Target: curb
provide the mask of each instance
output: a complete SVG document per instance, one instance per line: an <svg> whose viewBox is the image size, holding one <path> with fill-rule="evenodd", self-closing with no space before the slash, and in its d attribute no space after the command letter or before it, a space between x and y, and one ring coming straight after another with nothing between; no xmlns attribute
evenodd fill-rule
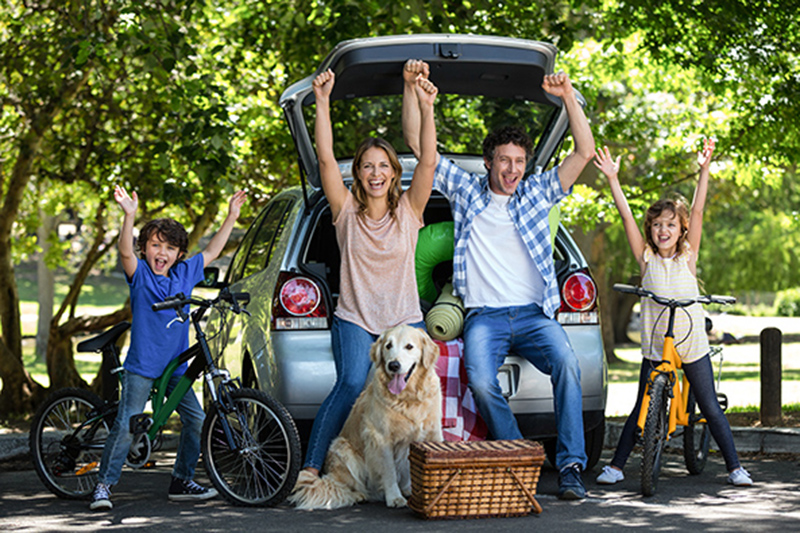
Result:
<svg viewBox="0 0 800 533"><path fill-rule="evenodd" d="M7 461L22 460L30 457L29 433L0 433L0 463ZM159 451L176 450L179 442L179 433L170 433L168 434L162 434L162 444Z"/></svg>
<svg viewBox="0 0 800 533"><path fill-rule="evenodd" d="M800 449L800 428L763 428L731 427L737 452L753 452L769 454L788 453L798 453ZM0 433L0 462L23 459L29 456L29 437L27 433ZM624 423L606 421L606 427L604 443L605 448L615 449ZM180 434L165 434L163 438L162 451L177 449ZM682 439L678 438L667 442L667 448L682 450ZM711 450L719 450L712 437Z"/></svg>
<svg viewBox="0 0 800 533"><path fill-rule="evenodd" d="M736 448L738 452L753 452L769 454L788 453L800 453L800 428L765 428L731 427ZM624 424L620 422L611 422L607 421L605 434L604 447L615 449ZM667 442L667 449L682 449L683 445L682 437ZM711 438L711 449L718 451L717 443Z"/></svg>

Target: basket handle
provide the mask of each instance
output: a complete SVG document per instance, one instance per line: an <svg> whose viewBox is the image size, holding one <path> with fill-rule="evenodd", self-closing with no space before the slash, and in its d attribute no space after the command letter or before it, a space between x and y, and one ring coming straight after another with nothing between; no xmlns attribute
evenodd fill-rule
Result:
<svg viewBox="0 0 800 533"><path fill-rule="evenodd" d="M426 506L425 510L425 514L428 515L455 480L461 473L461 469L457 469L443 487L433 500Z"/></svg>
<svg viewBox="0 0 800 533"><path fill-rule="evenodd" d="M507 470L511 475L517 483L524 493L529 500L532 506L535 513L539 515L542 511L542 508L533 495L528 489L522 482L514 470L508 468Z"/></svg>

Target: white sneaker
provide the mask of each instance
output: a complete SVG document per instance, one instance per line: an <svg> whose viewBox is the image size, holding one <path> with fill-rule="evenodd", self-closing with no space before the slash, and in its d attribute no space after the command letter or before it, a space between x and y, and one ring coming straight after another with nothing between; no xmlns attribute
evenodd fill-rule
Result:
<svg viewBox="0 0 800 533"><path fill-rule="evenodd" d="M751 478L749 473L742 467L740 467L730 473L727 479L727 482L736 486L752 486L753 482Z"/></svg>
<svg viewBox="0 0 800 533"><path fill-rule="evenodd" d="M596 480L597 483L607 485L614 484L623 480L624 480L624 475L622 471L607 465L603 469L603 470Z"/></svg>

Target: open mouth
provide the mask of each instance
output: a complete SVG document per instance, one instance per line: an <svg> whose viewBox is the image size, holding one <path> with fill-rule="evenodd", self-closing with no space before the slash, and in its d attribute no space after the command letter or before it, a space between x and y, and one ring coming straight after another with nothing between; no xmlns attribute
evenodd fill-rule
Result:
<svg viewBox="0 0 800 533"><path fill-rule="evenodd" d="M401 393L406 387L407 383L416 367L416 363L415 362L405 375L401 374L397 374L393 376L388 385L388 389L392 394L397 395Z"/></svg>
<svg viewBox="0 0 800 533"><path fill-rule="evenodd" d="M384 187L385 181L386 180L368 180L368 184L371 190L379 190Z"/></svg>

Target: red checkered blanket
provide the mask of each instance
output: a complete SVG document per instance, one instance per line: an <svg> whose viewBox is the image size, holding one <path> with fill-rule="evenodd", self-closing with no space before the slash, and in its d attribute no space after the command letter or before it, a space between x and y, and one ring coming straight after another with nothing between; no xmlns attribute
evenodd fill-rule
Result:
<svg viewBox="0 0 800 533"><path fill-rule="evenodd" d="M463 342L460 338L449 342L433 341L440 347L440 356L437 362L437 373L440 377L443 400L443 417L442 421L443 431L445 441L466 441L485 440L488 433L487 426L478 413L471 392L467 386L467 377L462 357L463 349Z"/></svg>

